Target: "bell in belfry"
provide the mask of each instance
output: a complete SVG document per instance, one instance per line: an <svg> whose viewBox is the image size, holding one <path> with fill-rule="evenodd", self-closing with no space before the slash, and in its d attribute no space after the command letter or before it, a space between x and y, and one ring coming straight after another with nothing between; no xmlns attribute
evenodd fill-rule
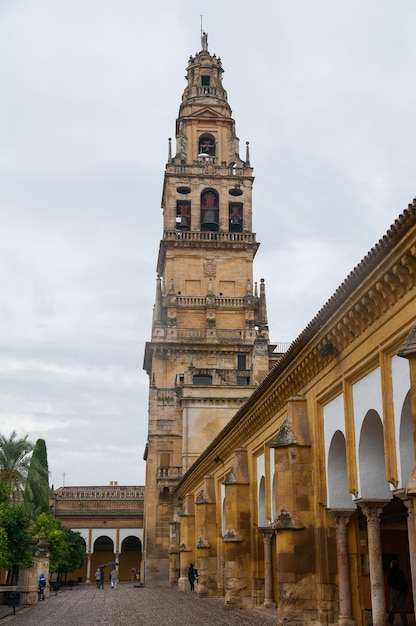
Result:
<svg viewBox="0 0 416 626"><path fill-rule="evenodd" d="M231 218L230 223L230 231L235 232L241 232L242 230L242 224L240 218L236 215L235 215Z"/></svg>
<svg viewBox="0 0 416 626"><path fill-rule="evenodd" d="M182 216L178 224L177 223L177 228L181 229L182 230L189 230L189 222L187 217L186 216Z"/></svg>
<svg viewBox="0 0 416 626"><path fill-rule="evenodd" d="M218 224L216 216L214 211L210 209L209 209L205 211L205 212L202 224L202 228L213 231L217 231L218 229Z"/></svg>

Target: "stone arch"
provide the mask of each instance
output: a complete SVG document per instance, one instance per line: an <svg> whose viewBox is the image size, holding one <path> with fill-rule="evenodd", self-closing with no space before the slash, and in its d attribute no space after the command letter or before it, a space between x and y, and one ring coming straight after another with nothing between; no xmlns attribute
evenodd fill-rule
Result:
<svg viewBox="0 0 416 626"><path fill-rule="evenodd" d="M91 576L99 566L106 563L114 560L114 551L115 545L113 540L110 536L106 535L98 535L93 542L93 552L91 558Z"/></svg>
<svg viewBox="0 0 416 626"><path fill-rule="evenodd" d="M110 551L114 552L114 543L112 539L108 536L106 535L101 535L95 539L93 549L94 553L97 552L106 552Z"/></svg>
<svg viewBox="0 0 416 626"><path fill-rule="evenodd" d="M268 526L269 524L266 518L266 505L265 482L265 478L266 477L262 476L259 483L258 494L258 526L263 527Z"/></svg>
<svg viewBox="0 0 416 626"><path fill-rule="evenodd" d="M401 484L402 488L406 488L414 467L415 460L412 416L411 411L410 390L409 390L404 400L401 412L399 432L399 443L398 441Z"/></svg>
<svg viewBox="0 0 416 626"><path fill-rule="evenodd" d="M212 157L216 156L216 143L215 138L212 134L208 133L204 133L200 135L198 142L198 156L202 155Z"/></svg>
<svg viewBox="0 0 416 626"><path fill-rule="evenodd" d="M200 226L202 231L218 231L219 227L219 194L215 189L207 188L201 192L200 201Z"/></svg>
<svg viewBox="0 0 416 626"><path fill-rule="evenodd" d="M120 580L130 580L132 576L132 568L136 568L136 576L138 576L141 568L142 550L142 543L139 537L132 535L128 535L122 540L120 548Z"/></svg>
<svg viewBox="0 0 416 626"><path fill-rule="evenodd" d="M390 488L386 480L386 474L384 450L383 424L377 411L370 409L366 414L363 421L360 434L358 450L359 460L359 476L360 498L367 499L376 499L385 500L391 498Z"/></svg>
<svg viewBox="0 0 416 626"><path fill-rule="evenodd" d="M122 541L121 546L121 551L122 553L127 552L136 552L140 553L142 550L142 543L140 539L139 538L132 535L129 535Z"/></svg>
<svg viewBox="0 0 416 626"><path fill-rule="evenodd" d="M272 482L271 505L272 507L272 520L276 519L277 514L277 510L276 489L276 477L273 473Z"/></svg>
<svg viewBox="0 0 416 626"><path fill-rule="evenodd" d="M327 466L327 507L333 509L350 509L354 508L351 495L348 489L347 462L346 453L346 443L344 434L338 429L334 434L331 440L328 453Z"/></svg>

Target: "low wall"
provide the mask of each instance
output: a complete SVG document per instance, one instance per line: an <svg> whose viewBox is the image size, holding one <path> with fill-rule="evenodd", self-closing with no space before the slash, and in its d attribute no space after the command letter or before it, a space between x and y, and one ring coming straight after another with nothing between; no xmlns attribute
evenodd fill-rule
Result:
<svg viewBox="0 0 416 626"><path fill-rule="evenodd" d="M9 605L9 597L10 592L17 592L19 595L18 606L21 606L35 604L39 601L38 600L37 586L26 587L22 585L17 585L13 586L2 586L0 589L0 605Z"/></svg>

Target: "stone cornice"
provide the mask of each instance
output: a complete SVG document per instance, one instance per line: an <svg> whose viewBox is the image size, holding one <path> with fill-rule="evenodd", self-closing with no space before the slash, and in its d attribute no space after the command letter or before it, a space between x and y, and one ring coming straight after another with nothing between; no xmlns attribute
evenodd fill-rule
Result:
<svg viewBox="0 0 416 626"><path fill-rule="evenodd" d="M79 500L90 501L102 500L111 501L144 500L144 486L127 486L112 485L108 486L88 486L62 487L53 491L53 497L60 501L81 501Z"/></svg>

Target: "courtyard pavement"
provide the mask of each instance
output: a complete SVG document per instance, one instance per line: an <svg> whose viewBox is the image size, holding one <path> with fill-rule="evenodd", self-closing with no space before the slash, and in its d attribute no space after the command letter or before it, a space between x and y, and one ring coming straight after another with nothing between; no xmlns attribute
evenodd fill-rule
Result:
<svg viewBox="0 0 416 626"><path fill-rule="evenodd" d="M12 624L16 626L182 626L186 624L201 626L275 626L277 618L276 612L270 609L242 610L223 610L224 602L222 598L200 598L195 594L179 591L175 588L144 588L134 587L132 583L120 583L115 591L107 584L104 589L98 590L94 584L76 586L71 590L65 588L57 594L51 593L49 598L34 605L17 609L14 616L12 608L0 606L0 624Z"/></svg>

